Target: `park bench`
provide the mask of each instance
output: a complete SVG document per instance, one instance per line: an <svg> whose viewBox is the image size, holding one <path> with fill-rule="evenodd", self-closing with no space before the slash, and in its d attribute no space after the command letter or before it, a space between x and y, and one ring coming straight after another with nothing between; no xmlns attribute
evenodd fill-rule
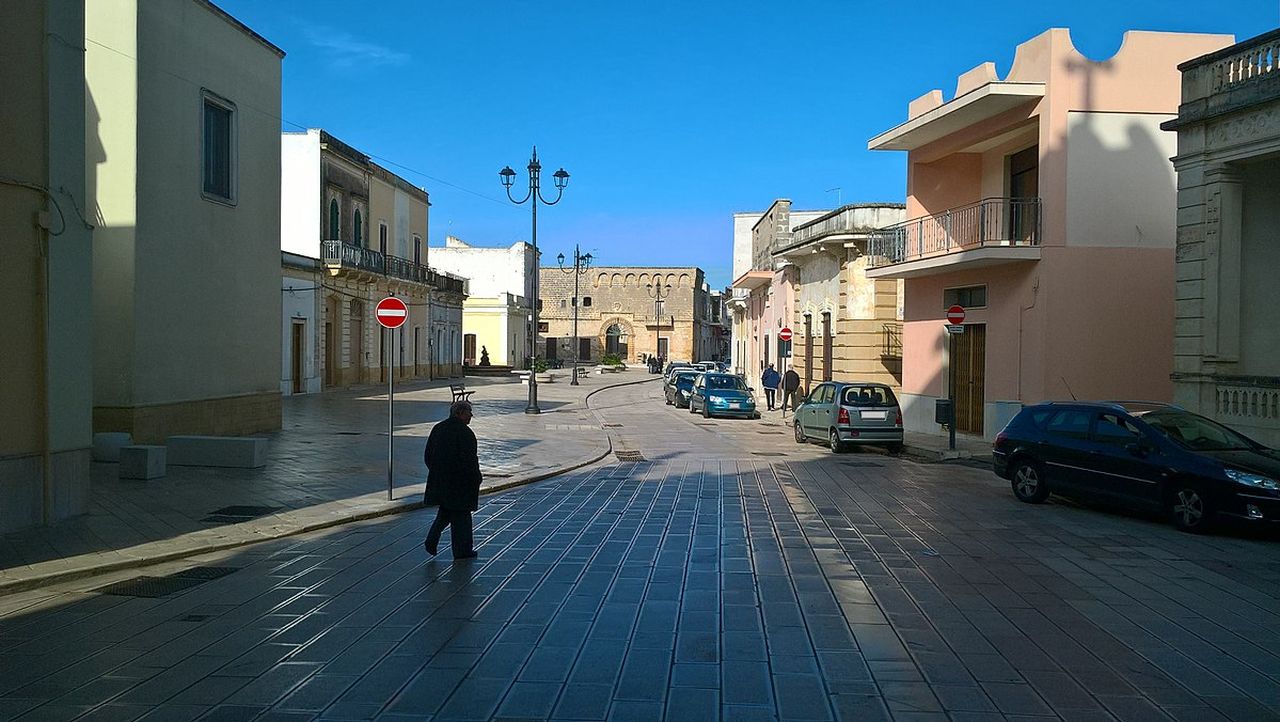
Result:
<svg viewBox="0 0 1280 722"><path fill-rule="evenodd" d="M452 399L454 402L463 401L469 401L469 397L475 392L466 390L465 384L451 384L450 388L452 395Z"/></svg>

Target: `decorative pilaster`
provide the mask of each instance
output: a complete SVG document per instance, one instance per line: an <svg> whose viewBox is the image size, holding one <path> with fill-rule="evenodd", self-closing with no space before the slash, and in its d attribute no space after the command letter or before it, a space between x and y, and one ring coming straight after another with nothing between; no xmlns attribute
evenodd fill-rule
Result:
<svg viewBox="0 0 1280 722"><path fill-rule="evenodd" d="M1239 173L1227 164L1206 170L1205 178L1206 184L1204 289L1205 304L1204 357L1206 362L1214 364L1233 364L1239 361L1243 182Z"/></svg>

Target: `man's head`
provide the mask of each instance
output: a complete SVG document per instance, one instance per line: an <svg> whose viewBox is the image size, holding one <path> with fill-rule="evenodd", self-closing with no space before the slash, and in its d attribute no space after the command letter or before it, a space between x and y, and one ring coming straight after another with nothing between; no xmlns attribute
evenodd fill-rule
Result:
<svg viewBox="0 0 1280 722"><path fill-rule="evenodd" d="M769 364L767 364L767 369L772 370L774 367L775 366L771 363Z"/></svg>
<svg viewBox="0 0 1280 722"><path fill-rule="evenodd" d="M459 419L465 424L469 424L472 418L473 413L472 408L472 404L468 401L455 401L451 406L450 411L450 416Z"/></svg>

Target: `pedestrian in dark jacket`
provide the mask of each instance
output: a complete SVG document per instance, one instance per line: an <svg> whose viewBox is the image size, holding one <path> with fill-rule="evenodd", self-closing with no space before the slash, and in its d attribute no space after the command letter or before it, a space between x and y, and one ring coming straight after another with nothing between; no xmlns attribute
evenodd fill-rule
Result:
<svg viewBox="0 0 1280 722"><path fill-rule="evenodd" d="M429 436L424 454L424 460L428 470L427 494L440 505L437 514L424 542L425 549L433 556L437 554L440 537L446 526L450 527L453 559L466 559L475 557L471 511L478 509L478 497L482 477L478 460L477 440L469 425L472 418L472 405L466 401L457 401L450 407L450 417L434 426Z"/></svg>
<svg viewBox="0 0 1280 722"><path fill-rule="evenodd" d="M781 377L772 364L768 364L760 379L765 393L768 410L772 411L774 408L776 392L781 382Z"/></svg>
<svg viewBox="0 0 1280 722"><path fill-rule="evenodd" d="M798 391L800 386L801 380L800 376L793 368L789 368L783 378L783 390L782 409L784 416L789 407L793 412L798 404Z"/></svg>

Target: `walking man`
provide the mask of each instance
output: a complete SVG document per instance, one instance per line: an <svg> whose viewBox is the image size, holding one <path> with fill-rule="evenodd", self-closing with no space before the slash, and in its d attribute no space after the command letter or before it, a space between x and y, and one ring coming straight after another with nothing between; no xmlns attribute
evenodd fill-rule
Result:
<svg viewBox="0 0 1280 722"><path fill-rule="evenodd" d="M788 409L794 411L798 405L798 392L801 380L799 375L793 368L789 368L783 377L783 381L782 385L783 389L782 408L783 416L785 416Z"/></svg>
<svg viewBox="0 0 1280 722"><path fill-rule="evenodd" d="M482 478L478 460L477 440L469 425L472 418L472 404L466 400L452 403L449 418L435 425L430 433L424 453L424 460L428 469L427 502L438 501L439 507L436 518L425 539L424 546L429 554L437 555L440 538L446 526L450 526L453 555L454 560L474 558L478 555L474 548L472 514L478 507L478 495Z"/></svg>
<svg viewBox="0 0 1280 722"><path fill-rule="evenodd" d="M765 393L768 411L774 410L776 392L781 381L781 376L774 368L773 364L768 364L760 379Z"/></svg>

